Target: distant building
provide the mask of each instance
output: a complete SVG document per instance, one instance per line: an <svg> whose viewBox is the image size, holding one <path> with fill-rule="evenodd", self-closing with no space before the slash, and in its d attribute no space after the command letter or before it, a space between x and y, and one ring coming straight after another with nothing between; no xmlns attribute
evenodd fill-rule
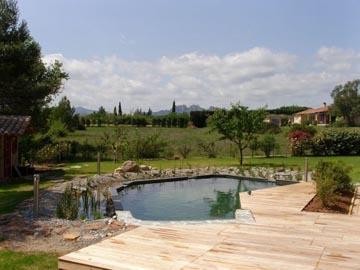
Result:
<svg viewBox="0 0 360 270"><path fill-rule="evenodd" d="M31 118L27 116L0 116L0 183L8 179L17 175L18 169L19 156L18 149L18 145L20 136L24 134L28 127L30 123Z"/></svg>
<svg viewBox="0 0 360 270"><path fill-rule="evenodd" d="M328 106L325 102L323 107L312 109L308 109L304 111L299 112L293 115L292 122L294 124L305 124L322 125L326 125L330 124L332 120L330 112L330 106Z"/></svg>
<svg viewBox="0 0 360 270"><path fill-rule="evenodd" d="M268 114L264 120L265 123L270 123L274 125L281 126L287 125L289 122L289 117L288 115L280 114Z"/></svg>

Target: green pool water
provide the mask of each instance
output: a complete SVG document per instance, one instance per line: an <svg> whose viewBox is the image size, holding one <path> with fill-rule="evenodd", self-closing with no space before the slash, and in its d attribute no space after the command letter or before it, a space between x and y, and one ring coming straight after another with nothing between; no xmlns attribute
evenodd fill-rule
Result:
<svg viewBox="0 0 360 270"><path fill-rule="evenodd" d="M230 219L234 218L235 212L241 205L241 198L239 198L239 192L266 188L275 186L275 183L263 181L249 180L242 180L230 178L218 177L211 178L191 179L176 181L171 181L156 183L137 184L129 186L118 192L118 195L113 197L117 210L123 210L130 211L135 218L143 220L165 221L172 220L200 220L223 219Z"/></svg>

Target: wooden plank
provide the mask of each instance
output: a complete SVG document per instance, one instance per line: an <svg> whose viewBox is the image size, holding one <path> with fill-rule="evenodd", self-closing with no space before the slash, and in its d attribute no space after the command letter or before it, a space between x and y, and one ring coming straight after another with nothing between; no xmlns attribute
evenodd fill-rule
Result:
<svg viewBox="0 0 360 270"><path fill-rule="evenodd" d="M185 225L142 226L133 230L64 256L59 259L59 269L69 270L78 269L82 270L115 269L223 269L303 269L307 270L320 269L360 269L360 216L356 215L351 216L334 214L313 213L300 211L314 195L314 186L310 183L301 183L293 185L278 187L255 191L250 195L241 193L242 207L252 210L256 224L207 224Z"/></svg>

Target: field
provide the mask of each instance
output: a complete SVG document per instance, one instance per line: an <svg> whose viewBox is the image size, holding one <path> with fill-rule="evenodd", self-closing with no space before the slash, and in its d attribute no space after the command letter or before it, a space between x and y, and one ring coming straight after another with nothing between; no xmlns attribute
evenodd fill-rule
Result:
<svg viewBox="0 0 360 270"><path fill-rule="evenodd" d="M0 250L0 265L1 269L12 270L42 270L57 269L57 255L49 253L38 253L18 252L7 250Z"/></svg>
<svg viewBox="0 0 360 270"><path fill-rule="evenodd" d="M130 138L137 132L142 135L157 133L167 142L168 146L176 153L179 146L185 144L191 147L192 151L189 155L194 156L199 156L203 154L199 149L198 143L202 141L218 141L217 143L218 152L220 156L234 156L237 150L234 144L228 141L219 141L220 135L216 132L211 132L210 128L179 128L143 127L137 128L130 126L122 126L120 127L127 131ZM99 141L105 132L110 134L115 130L115 126L106 126L102 127L90 127L82 131L76 131L63 138L63 140L74 140L80 142L87 140L90 144L94 144ZM276 134L277 143L279 144L279 148L275 152L276 155L288 155L287 138L287 128L283 128L281 133ZM249 149L245 149L245 155L250 155L251 153Z"/></svg>

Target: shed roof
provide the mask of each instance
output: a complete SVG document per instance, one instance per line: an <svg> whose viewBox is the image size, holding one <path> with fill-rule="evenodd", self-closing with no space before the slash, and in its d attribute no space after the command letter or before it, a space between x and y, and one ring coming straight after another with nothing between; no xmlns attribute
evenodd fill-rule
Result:
<svg viewBox="0 0 360 270"><path fill-rule="evenodd" d="M8 116L0 115L0 135L22 135L26 130L30 123L31 117L29 116Z"/></svg>

